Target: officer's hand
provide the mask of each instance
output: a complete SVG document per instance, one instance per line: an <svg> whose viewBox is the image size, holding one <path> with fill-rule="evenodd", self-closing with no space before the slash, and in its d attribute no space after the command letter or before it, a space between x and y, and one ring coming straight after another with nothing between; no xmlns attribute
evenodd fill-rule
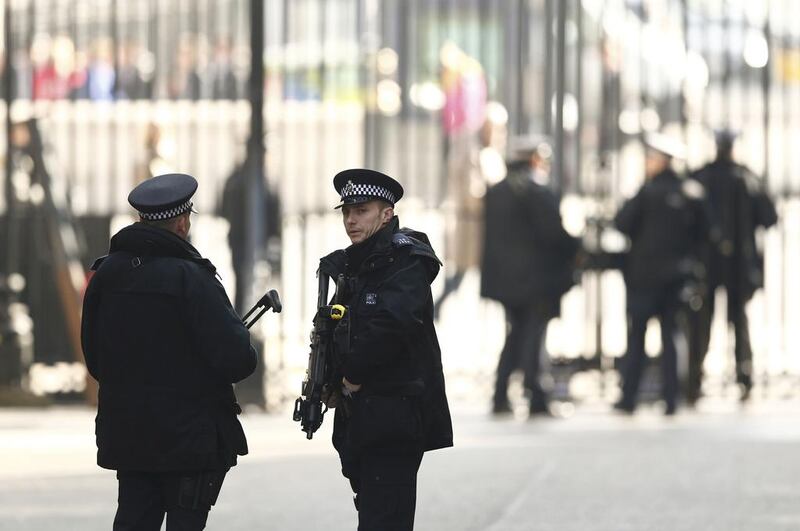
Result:
<svg viewBox="0 0 800 531"><path fill-rule="evenodd" d="M351 394L354 393L358 392L361 388L361 384L353 384L348 381L344 376L342 380L343 385L347 392Z"/></svg>
<svg viewBox="0 0 800 531"><path fill-rule="evenodd" d="M341 393L338 389L334 389L328 385L324 385L321 396L322 401L324 402L329 409L334 409L338 404Z"/></svg>
<svg viewBox="0 0 800 531"><path fill-rule="evenodd" d="M581 249L576 253L574 261L574 268L580 270L585 269L589 262L589 254L585 250Z"/></svg>

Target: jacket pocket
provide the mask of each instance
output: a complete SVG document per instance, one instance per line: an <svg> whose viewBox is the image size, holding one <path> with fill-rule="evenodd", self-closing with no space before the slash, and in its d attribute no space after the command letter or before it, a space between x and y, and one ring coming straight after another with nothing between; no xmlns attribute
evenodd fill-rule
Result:
<svg viewBox="0 0 800 531"><path fill-rule="evenodd" d="M214 453L217 448L217 430L214 422L206 407L201 404L198 398L192 398L174 390L162 388L153 387L149 388L149 417L153 430L153 441L157 451L167 454L179 454L192 455Z"/></svg>
<svg viewBox="0 0 800 531"><path fill-rule="evenodd" d="M364 449L382 446L405 446L421 444L422 438L422 426L420 406L417 397L369 395L360 398L354 403L352 423L350 427L350 435L353 446Z"/></svg>

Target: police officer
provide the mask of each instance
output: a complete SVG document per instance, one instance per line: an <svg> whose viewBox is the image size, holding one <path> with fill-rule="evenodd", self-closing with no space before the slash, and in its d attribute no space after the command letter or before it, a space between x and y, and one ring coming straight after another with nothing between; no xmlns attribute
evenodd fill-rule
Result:
<svg viewBox="0 0 800 531"><path fill-rule="evenodd" d="M695 325L696 343L690 351L690 376L688 399L691 403L699 398L702 380L702 366L709 343L716 288L724 288L727 296L727 320L734 327L735 345L736 379L742 390L741 399L748 400L752 386L752 355L745 306L757 289L763 286L763 259L756 245L755 232L758 227L768 228L777 222L777 214L774 205L757 178L750 170L733 160L733 147L736 136L731 130L716 131L717 158L696 172L695 176L706 188L715 231L714 238L707 255L708 283L707 295Z"/></svg>
<svg viewBox="0 0 800 531"><path fill-rule="evenodd" d="M416 479L423 452L452 446L452 427L445 390L440 351L433 321L433 305L430 286L441 266L424 233L401 228L393 207L403 194L403 187L389 176L370 169L349 169L336 174L333 183L341 198L340 205L344 228L352 244L345 249L336 251L320 260L329 277L345 276L347 288L339 302L349 306L351 315L349 349L345 352L342 385L348 407L336 407L333 443L340 456L343 475L348 478L354 492L360 531L404 531L413 529L416 497Z"/></svg>
<svg viewBox="0 0 800 531"><path fill-rule="evenodd" d="M83 302L82 343L88 371L99 382L98 411L96 419L97 465L117 471L119 494L114 530L159 530L166 513L167 530L203 530L210 508L215 503L226 472L248 451L245 436L237 417L240 410L231 385L253 373L257 360L247 329L234 311L210 261L202 257L187 240L191 224L192 197L197 187L196 179L186 174L165 174L143 182L131 192L127 200L138 211L140 220L113 235L108 256L97 260Z"/></svg>
<svg viewBox="0 0 800 531"><path fill-rule="evenodd" d="M508 334L498 362L492 410L495 415L511 412L507 391L510 376L516 369L523 369L525 374L524 385L530 395L529 410L531 415L549 414L547 394L541 382L540 368L542 347L548 322L560 314L560 299L574 283L573 272L579 241L567 233L562 225L557 196L548 188L550 147L544 138L521 137L513 139L507 177L487 191L485 198L485 238L481 280L481 295L503 304L508 325Z"/></svg>
<svg viewBox="0 0 800 531"><path fill-rule="evenodd" d="M677 357L675 339L677 314L681 307L680 295L687 282L693 281L698 272L698 249L707 238L709 224L702 186L695 181L681 179L671 167L673 157L683 157L683 145L666 135L654 133L646 136L646 157L645 170L647 181L633 198L625 203L615 218L616 227L630 239L630 249L625 261L624 272L627 293L628 345L622 368L623 391L621 400L614 407L629 414L635 410L640 381L646 359L644 344L647 324L650 318L657 317L660 321L662 349L662 392L668 416L674 414L677 408L678 380Z"/></svg>

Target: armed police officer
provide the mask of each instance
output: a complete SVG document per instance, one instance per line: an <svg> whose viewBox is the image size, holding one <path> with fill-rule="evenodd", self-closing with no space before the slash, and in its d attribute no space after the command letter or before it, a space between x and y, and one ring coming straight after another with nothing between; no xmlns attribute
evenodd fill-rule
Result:
<svg viewBox="0 0 800 531"><path fill-rule="evenodd" d="M393 208L403 195L403 187L389 176L370 169L350 169L336 174L333 183L340 196L343 225L352 245L322 258L320 268L331 278L344 278L345 292L337 294L338 303L349 307L350 321L349 345L340 354L343 360L341 386L345 397L335 412L333 443L340 456L343 475L348 478L354 492L360 531L404 531L413 529L417 474L424 451L452 446L452 427L445 389L440 350L433 322L433 304L430 286L441 266L424 233L400 227Z"/></svg>
<svg viewBox="0 0 800 531"><path fill-rule="evenodd" d="M706 188L716 234L707 253L708 286L703 306L697 315L694 328L695 340L690 351L688 400L693 403L701 396L702 366L709 343L712 316L714 312L715 293L718 288L724 288L727 296L727 319L734 329L735 344L734 349L737 382L741 388L741 400L748 400L753 383L752 374L752 353L749 336L746 305L756 290L763 286L763 258L756 244L755 234L758 227L768 228L777 222L777 214L774 205L756 176L750 170L734 161L733 150L736 135L730 129L716 132L717 158L696 172L695 176Z"/></svg>
<svg viewBox="0 0 800 531"><path fill-rule="evenodd" d="M210 508L214 505L227 471L248 451L245 436L236 415L241 412L231 385L253 373L257 362L247 328L235 313L212 265L187 240L191 225L192 201L198 182L186 174L166 174L144 181L129 194L128 201L138 211L140 221L122 229L111 238L109 255L97 260L85 295L82 326L82 343L88 370L99 383L98 410L96 420L97 462L101 467L117 471L119 491L114 530L159 530L166 513L167 529L196 530L204 529Z"/></svg>
<svg viewBox="0 0 800 531"><path fill-rule="evenodd" d="M517 369L524 369L524 386L529 395L529 411L531 415L549 414L548 393L542 384L541 359L548 321L560 314L560 299L574 283L574 267L580 243L563 228L557 197L548 186L551 147L543 138L521 137L513 139L507 177L487 191L485 198L485 240L482 264L481 295L498 301L503 305L508 326L508 334L498 361L492 411L495 415L512 412L507 394L510 375Z"/></svg>
<svg viewBox="0 0 800 531"><path fill-rule="evenodd" d="M645 346L645 334L648 322L654 316L660 321L662 350L662 392L668 416L674 414L677 408L678 382L677 354L674 336L677 330L676 318L681 307L681 294L689 282L695 282L700 270L698 260L699 250L709 235L709 222L702 185L693 180L681 179L671 166L673 157L683 157L684 147L676 140L663 134L650 134L645 137L646 147L645 173L647 180L635 196L624 204L615 219L616 227L630 239L630 249L625 261L624 272L627 293L628 345L622 368L622 399L614 406L619 410L630 413L636 408L640 382L646 359Z"/></svg>

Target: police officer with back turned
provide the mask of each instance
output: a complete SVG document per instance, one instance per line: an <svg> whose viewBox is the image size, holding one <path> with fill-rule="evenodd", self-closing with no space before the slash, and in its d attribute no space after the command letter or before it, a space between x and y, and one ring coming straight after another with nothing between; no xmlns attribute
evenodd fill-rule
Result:
<svg viewBox="0 0 800 531"><path fill-rule="evenodd" d="M624 275L626 286L628 325L628 345L622 368L622 397L615 405L615 409L631 414L636 408L640 382L646 362L645 337L648 321L655 316L660 320L662 355L662 391L667 416L675 414L678 400L678 358L675 341L678 313L681 308L681 294L688 283L695 282L700 269L698 257L700 248L705 244L709 231L709 219L702 185L690 179L681 179L671 166L673 157L683 157L685 147L679 141L661 133L652 133L645 136L646 148L645 174L648 179L635 196L624 204L615 218L616 227L630 239L630 250L625 260Z"/></svg>
<svg viewBox="0 0 800 531"><path fill-rule="evenodd" d="M88 370L99 383L98 410L96 421L97 460L100 467L116 470L119 486L118 507L113 527L115 531L158 531L166 514L167 530L202 530L205 526L210 507L214 505L227 471L237 463L237 455L247 454L247 441L236 415L241 412L231 385L253 373L257 362L248 332L217 279L215 267L187 241L196 179L186 174L166 174L144 181L129 194L128 201L138 211L140 220L112 236L109 255L97 260L85 295L82 326L82 343Z"/></svg>
<svg viewBox="0 0 800 531"><path fill-rule="evenodd" d="M512 409L508 397L508 383L513 371L524 369L524 386L529 395L529 412L532 416L549 414L549 397L542 380L541 361L548 322L560 314L560 299L574 283L574 266L580 243L563 228L557 197L548 186L551 149L545 139L533 137L513 138L507 177L487 191L485 198L485 239L481 279L481 295L498 301L503 305L508 326L508 333L498 361L492 411L495 415L510 413Z"/></svg>
<svg viewBox="0 0 800 531"><path fill-rule="evenodd" d="M699 170L695 176L706 188L715 230L715 236L707 254L708 288L702 308L697 314L693 329L695 340L690 351L688 401L693 402L700 398L704 358L708 349L716 288L725 288L727 298L727 320L734 327L736 379L741 389L741 401L748 401L753 383L752 356L746 311L746 305L756 290L763 286L763 258L756 244L755 234L758 227L769 228L778 221L775 207L758 178L747 168L735 162L732 152L736 135L730 130L716 131L717 156L715 160Z"/></svg>
<svg viewBox="0 0 800 531"><path fill-rule="evenodd" d="M350 313L349 349L343 353L342 390L346 398L335 411L333 443L340 456L343 475L348 478L354 492L360 531L408 531L413 529L416 498L416 479L423 452L452 446L452 427L445 391L440 349L433 323L433 304L430 286L441 266L425 234L401 227L393 207L403 194L403 187L388 175L369 169L349 169L334 176L334 187L341 197L340 206L345 230L352 244L345 249L336 251L321 259L321 272L335 279L343 275L345 293L339 293L338 302L347 306Z"/></svg>

